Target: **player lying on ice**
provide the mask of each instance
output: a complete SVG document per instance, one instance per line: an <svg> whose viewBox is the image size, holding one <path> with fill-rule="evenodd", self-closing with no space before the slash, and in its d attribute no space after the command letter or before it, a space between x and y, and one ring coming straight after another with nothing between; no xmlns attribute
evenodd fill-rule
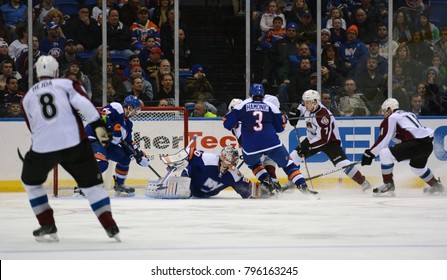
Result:
<svg viewBox="0 0 447 280"><path fill-rule="evenodd" d="M184 154L181 159L169 164L175 168L181 165L185 160L188 163L181 175L183 177L172 177L168 179L165 186L157 185L157 182L149 183L145 193L148 196L154 198L164 198L168 199L175 198L188 198L192 197L199 198L206 198L217 195L223 190L230 186L243 198L256 198L270 196L266 190L262 188L257 184L250 182L237 168L237 164L239 157L237 149L230 145L223 148L220 154L207 153L193 148L188 148L182 151ZM161 159L166 163L166 157Z"/></svg>
<svg viewBox="0 0 447 280"><path fill-rule="evenodd" d="M107 148L99 144L90 124L85 128L94 151L96 159L102 173L109 167L109 159L116 162L114 179L115 183L114 188L115 192L115 196L135 196L135 189L130 187L125 186L125 182L129 169L131 159L134 158L139 165L143 167L148 167L150 163L144 152L140 150L133 142L132 137L132 132L133 124L130 118L135 117L139 112L141 108L141 102L137 97L130 95L125 98L123 105L114 101L101 109L101 113L107 124L107 130L112 136L112 140L110 144Z"/></svg>

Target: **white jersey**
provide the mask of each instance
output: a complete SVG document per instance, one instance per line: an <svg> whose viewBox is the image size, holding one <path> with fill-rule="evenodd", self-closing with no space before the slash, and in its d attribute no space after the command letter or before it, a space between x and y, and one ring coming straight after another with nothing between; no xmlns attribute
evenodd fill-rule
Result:
<svg viewBox="0 0 447 280"><path fill-rule="evenodd" d="M35 84L27 93L23 99L22 103L26 122L32 134L32 150L39 153L44 153L58 151L78 145L81 140L87 138L82 121L77 111L80 111L88 124L101 118L99 113L87 96L83 87L77 82L67 79L60 79L55 79L43 80Z"/></svg>
<svg viewBox="0 0 447 280"><path fill-rule="evenodd" d="M422 139L428 137L433 137L433 130L422 125L418 120L414 113L408 112L401 110L397 110L383 120L380 126L380 134L378 138L372 147L371 146L370 152L376 156L378 156L381 150L387 147L390 142L394 138L396 138L402 142L406 142L413 139Z"/></svg>

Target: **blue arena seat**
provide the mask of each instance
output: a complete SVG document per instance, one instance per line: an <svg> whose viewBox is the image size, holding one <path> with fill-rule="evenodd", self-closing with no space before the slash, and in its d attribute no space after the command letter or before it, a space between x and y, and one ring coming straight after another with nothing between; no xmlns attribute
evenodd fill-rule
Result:
<svg viewBox="0 0 447 280"><path fill-rule="evenodd" d="M58 8L63 14L64 15L74 15L78 13L79 9L79 5L77 1L75 0L55 0L54 2L54 6Z"/></svg>
<svg viewBox="0 0 447 280"><path fill-rule="evenodd" d="M118 54L110 54L110 58L112 61L114 65L118 65L119 67L123 69L128 66L129 62L128 58L124 55Z"/></svg>

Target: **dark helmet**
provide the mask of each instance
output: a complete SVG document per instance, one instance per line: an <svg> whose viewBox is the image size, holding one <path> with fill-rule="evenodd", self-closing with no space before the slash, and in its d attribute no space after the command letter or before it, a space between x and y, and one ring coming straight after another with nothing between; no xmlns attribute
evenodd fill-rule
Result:
<svg viewBox="0 0 447 280"><path fill-rule="evenodd" d="M264 97L264 86L261 84L253 84L250 89L250 95L253 97Z"/></svg>

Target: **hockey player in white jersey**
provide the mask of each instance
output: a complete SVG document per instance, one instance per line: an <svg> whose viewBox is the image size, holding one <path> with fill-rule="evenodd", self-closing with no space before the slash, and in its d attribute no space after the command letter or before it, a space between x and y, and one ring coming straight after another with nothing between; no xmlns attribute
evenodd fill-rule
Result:
<svg viewBox="0 0 447 280"><path fill-rule="evenodd" d="M399 162L410 159L409 164L412 171L429 185L423 189L423 193L440 193L444 191L444 188L440 181L436 179L431 169L426 166L429 157L433 150L433 130L422 125L419 121L414 113L399 110L399 104L397 100L393 98L389 98L383 102L381 109L384 114L384 119L380 126L380 135L371 148L365 150L362 160L362 165L370 165L375 157L380 156L382 176L384 184L372 190L375 196L394 196L395 186L393 178L393 173L394 161ZM387 147L392 139L396 144L391 147Z"/></svg>
<svg viewBox="0 0 447 280"><path fill-rule="evenodd" d="M94 157L92 148L88 141L84 130L82 121L77 111L79 111L91 125L100 143L105 147L110 141L104 122L99 113L89 99L83 87L77 82L67 79L58 78L58 62L51 56L41 56L36 63L36 73L40 81L29 90L23 99L22 105L26 123L32 134L32 144L23 161L23 166L21 178L32 208L41 227L32 232L37 241L59 241L53 210L49 204L48 197L43 185L50 171L59 164L73 177L87 198L94 213L110 238L114 238L119 241L119 230L112 216L109 196L103 187L103 181Z"/></svg>
<svg viewBox="0 0 447 280"><path fill-rule="evenodd" d="M231 130L240 123L241 127L241 134L243 157L245 162L261 183L273 193L275 190L275 185L263 166L261 162L261 156L266 155L277 163L300 190L304 192L308 192L307 186L298 166L289 159L289 154L276 133L283 132L287 121L287 116L282 115L278 108L270 102L264 100L264 88L262 84L253 84L250 89L251 98L245 100L231 111L226 114L223 118L223 124L226 129Z"/></svg>
<svg viewBox="0 0 447 280"><path fill-rule="evenodd" d="M302 161L301 158L308 158L320 152L320 151L326 154L334 166L339 168L350 165L351 161L347 159L346 155L341 146L341 141L337 124L333 115L321 102L320 94L314 90L308 90L303 93L302 98L303 102L289 112L289 123L296 128L299 116L304 116L306 123L306 137L295 149L291 154L291 157L297 165ZM343 170L345 174L361 186L363 191L370 189L371 185L361 173L357 166L353 165Z"/></svg>

